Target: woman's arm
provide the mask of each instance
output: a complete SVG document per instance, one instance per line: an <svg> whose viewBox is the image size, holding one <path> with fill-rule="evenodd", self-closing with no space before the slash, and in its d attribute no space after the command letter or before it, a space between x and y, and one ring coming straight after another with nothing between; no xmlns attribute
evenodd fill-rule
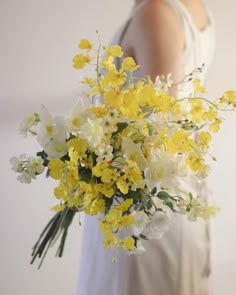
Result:
<svg viewBox="0 0 236 295"><path fill-rule="evenodd" d="M161 0L154 0L148 2L136 15L133 20L132 30L133 32L132 49L134 57L137 63L141 65L141 69L144 76L149 75L154 80L157 75L167 75L168 73L172 73L172 77L175 83L179 81L183 78L183 63L185 40L184 29L180 19L174 10L168 4Z"/></svg>

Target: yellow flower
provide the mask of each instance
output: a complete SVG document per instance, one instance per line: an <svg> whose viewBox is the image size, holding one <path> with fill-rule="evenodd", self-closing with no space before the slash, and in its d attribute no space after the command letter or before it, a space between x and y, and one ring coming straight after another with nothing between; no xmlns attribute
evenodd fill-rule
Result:
<svg viewBox="0 0 236 295"><path fill-rule="evenodd" d="M124 97L124 96L123 92L114 90L108 90L104 95L104 100L107 105L112 108L120 108L123 103Z"/></svg>
<svg viewBox="0 0 236 295"><path fill-rule="evenodd" d="M61 181L58 186L54 188L54 195L55 195L57 199L65 199L67 195L67 189L65 183Z"/></svg>
<svg viewBox="0 0 236 295"><path fill-rule="evenodd" d="M57 180L61 178L63 174L63 170L65 165L64 162L57 158L54 159L53 159L49 162L48 166L49 170L49 173L51 177Z"/></svg>
<svg viewBox="0 0 236 295"><path fill-rule="evenodd" d="M128 182L127 184L126 178L125 176L121 176L116 182L116 184L117 188L122 192L120 193L127 194L129 190Z"/></svg>
<svg viewBox="0 0 236 295"><path fill-rule="evenodd" d="M99 228L102 233L103 233L104 237L108 237L111 233L112 229L110 225L105 222L105 219L98 219L102 222L99 227Z"/></svg>
<svg viewBox="0 0 236 295"><path fill-rule="evenodd" d="M113 57L118 57L118 58L122 57L123 53L121 47L117 45L114 45L109 48L106 48L106 52L107 54L112 56Z"/></svg>
<svg viewBox="0 0 236 295"><path fill-rule="evenodd" d="M187 162L191 170L195 172L202 172L205 168L205 162L201 155L197 153L193 153L191 154L190 154L187 160Z"/></svg>
<svg viewBox="0 0 236 295"><path fill-rule="evenodd" d="M209 130L213 132L218 132L220 129L222 122L223 121L217 118L216 119L211 125L210 124Z"/></svg>
<svg viewBox="0 0 236 295"><path fill-rule="evenodd" d="M217 113L216 108L211 106L208 111L208 112L203 113L203 119L206 120L210 121L210 122L216 119L217 115Z"/></svg>
<svg viewBox="0 0 236 295"><path fill-rule="evenodd" d="M202 93L206 92L206 90L201 84L201 80L200 79L196 79L193 81L193 85L196 92Z"/></svg>
<svg viewBox="0 0 236 295"><path fill-rule="evenodd" d="M104 83L109 86L113 87L117 87L123 85L126 81L127 77L126 73L121 70L117 70L114 68L110 68L109 70L104 77L104 79L103 83Z"/></svg>
<svg viewBox="0 0 236 295"><path fill-rule="evenodd" d="M118 176L117 171L117 169L106 168L102 171L101 175L101 179L103 183L109 183L116 180Z"/></svg>
<svg viewBox="0 0 236 295"><path fill-rule="evenodd" d="M107 223L108 223L113 227L111 228L116 228L116 227L120 222L122 218L122 211L115 208L116 209L111 209L107 215L106 217Z"/></svg>
<svg viewBox="0 0 236 295"><path fill-rule="evenodd" d="M91 62L92 58L87 54L83 55L85 54L80 54L76 55L73 59L73 67L76 69L83 69L87 63Z"/></svg>
<svg viewBox="0 0 236 295"><path fill-rule="evenodd" d="M88 86L93 86L96 82L96 80L89 77L85 77L81 82L83 84L90 85Z"/></svg>
<svg viewBox="0 0 236 295"><path fill-rule="evenodd" d="M104 59L102 63L102 67L108 69L115 69L114 61L114 57L110 55L111 56L108 56Z"/></svg>
<svg viewBox="0 0 236 295"><path fill-rule="evenodd" d="M77 169L78 165L78 160L79 156L77 152L74 148L75 147L70 147L69 150L68 154L70 158L70 164L74 165L74 167L75 165Z"/></svg>
<svg viewBox="0 0 236 295"><path fill-rule="evenodd" d="M175 109L176 99L169 95L163 92L164 93L160 93L157 97L156 95L156 108L157 112L160 112L164 114L169 113L173 110Z"/></svg>
<svg viewBox="0 0 236 295"><path fill-rule="evenodd" d="M125 212L131 207L129 206L133 205L133 199L128 199L124 201L115 207L117 208L116 209L123 211L121 212Z"/></svg>
<svg viewBox="0 0 236 295"><path fill-rule="evenodd" d="M53 211L58 212L63 211L65 209L65 205L63 204L59 205L56 205L51 208Z"/></svg>
<svg viewBox="0 0 236 295"><path fill-rule="evenodd" d="M128 160L127 159L128 167L125 172L126 172L127 179L134 184L139 185L142 187L142 183L143 177L141 172L136 162Z"/></svg>
<svg viewBox="0 0 236 295"><path fill-rule="evenodd" d="M121 65L121 69L124 71L136 71L140 66L136 64L136 63L132 57L128 57L124 58L124 59Z"/></svg>
<svg viewBox="0 0 236 295"><path fill-rule="evenodd" d="M107 108L106 110L105 105L102 105L98 106L89 108L89 111L95 114L97 116L95 117L102 118L107 114Z"/></svg>
<svg viewBox="0 0 236 295"><path fill-rule="evenodd" d="M231 90L227 90L229 91L226 91L221 99L221 102L229 104L232 104L235 108L236 106L236 91Z"/></svg>
<svg viewBox="0 0 236 295"><path fill-rule="evenodd" d="M180 131L175 131L172 136L172 137L165 139L165 145L167 150L172 153L187 153L191 151L192 149L191 145L194 145L194 141L189 138L190 137L192 133L186 132L182 129L178 130Z"/></svg>
<svg viewBox="0 0 236 295"><path fill-rule="evenodd" d="M210 133L208 132L200 132L198 135L199 144L200 148L204 151L208 149L209 148L209 144L211 140L211 138L212 138Z"/></svg>
<svg viewBox="0 0 236 295"><path fill-rule="evenodd" d="M119 227L119 230L121 230L125 227L129 227L134 224L134 220L135 220L133 215L126 215L128 216L124 216L121 220Z"/></svg>
<svg viewBox="0 0 236 295"><path fill-rule="evenodd" d="M88 145L86 140L84 139L72 138L74 139L70 139L67 143L67 147L69 151L72 147L78 154L79 155L85 155Z"/></svg>
<svg viewBox="0 0 236 295"><path fill-rule="evenodd" d="M135 246L135 242L133 238L129 237L125 238L124 240L122 240L121 244L124 250L128 251L132 251L133 250Z"/></svg>
<svg viewBox="0 0 236 295"><path fill-rule="evenodd" d="M198 123L203 121L204 119L203 115L204 113L204 107L202 101L198 100L200 99L192 98L190 101L192 108L191 112L192 118L192 120L194 123Z"/></svg>
<svg viewBox="0 0 236 295"><path fill-rule="evenodd" d="M83 50L84 49L88 50L92 50L93 49L93 45L91 44L89 40L85 39L81 39L79 43L78 47Z"/></svg>
<svg viewBox="0 0 236 295"><path fill-rule="evenodd" d="M96 184L94 185L94 189L99 192L100 192L107 197L110 198L114 195L114 189L108 185L100 183L101 184Z"/></svg>
<svg viewBox="0 0 236 295"><path fill-rule="evenodd" d="M99 163L95 166L92 168L92 172L94 176L99 177L101 177L103 170L107 168L108 167L108 163L104 162L101 162Z"/></svg>
<svg viewBox="0 0 236 295"><path fill-rule="evenodd" d="M101 199L96 198L96 199L91 202L90 204L85 210L86 213L93 216L98 214L99 212L104 213L105 211L105 201Z"/></svg>
<svg viewBox="0 0 236 295"><path fill-rule="evenodd" d="M116 236L111 234L103 241L103 244L105 248L105 249L109 249L112 248L118 244L118 240Z"/></svg>

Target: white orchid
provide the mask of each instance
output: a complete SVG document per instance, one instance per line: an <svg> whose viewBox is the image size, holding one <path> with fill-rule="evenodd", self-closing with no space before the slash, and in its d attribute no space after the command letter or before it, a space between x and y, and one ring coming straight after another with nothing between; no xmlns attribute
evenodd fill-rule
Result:
<svg viewBox="0 0 236 295"><path fill-rule="evenodd" d="M91 105L92 106L89 102L86 104L84 102L89 100L83 100L79 98L76 103L73 107L70 115L67 121L68 127L68 128L70 131L71 132L78 131L79 127L84 124L87 120L88 118L92 119L94 116L94 114L90 112L87 111L87 107L88 109Z"/></svg>
<svg viewBox="0 0 236 295"><path fill-rule="evenodd" d="M105 136L103 127L102 127L101 123L101 119L96 119L92 120L89 118L88 118L86 123L83 124L79 129L79 135L82 139L86 139L90 146L94 148L96 148L102 141Z"/></svg>
<svg viewBox="0 0 236 295"><path fill-rule="evenodd" d="M175 157L171 154L165 151L164 152L158 151L160 152L153 155L153 160L145 170L144 172L146 184L150 191L151 190L155 187L159 190L161 188L168 188L169 191L175 191L177 186L178 186L178 179L180 175L179 173L181 173L181 169L179 169L179 162L177 161L177 157Z"/></svg>
<svg viewBox="0 0 236 295"><path fill-rule="evenodd" d="M127 160L131 160L136 162L140 170L143 171L147 166L147 162L143 154L141 149L141 145L139 144L134 143L130 138L126 137L124 137L122 143L122 151L124 154L124 156Z"/></svg>
<svg viewBox="0 0 236 295"><path fill-rule="evenodd" d="M45 167L43 165L43 161L41 158L32 156L28 157L24 154L23 154L18 157L13 157L9 160L12 165L12 169L16 172L20 174L17 178L20 182L25 183L30 183L33 177L34 180L39 173L40 174L44 171Z"/></svg>
<svg viewBox="0 0 236 295"><path fill-rule="evenodd" d="M45 151L47 154L49 159L58 158L62 157L63 156L67 153L67 148L66 143L65 141L51 140L45 147Z"/></svg>
<svg viewBox="0 0 236 295"><path fill-rule="evenodd" d="M42 147L46 148L50 142L54 140L60 142L62 142L66 140L68 135L65 120L63 117L57 117L53 118L48 111L45 106L42 105L40 111L40 119L39 130L37 136L37 140Z"/></svg>

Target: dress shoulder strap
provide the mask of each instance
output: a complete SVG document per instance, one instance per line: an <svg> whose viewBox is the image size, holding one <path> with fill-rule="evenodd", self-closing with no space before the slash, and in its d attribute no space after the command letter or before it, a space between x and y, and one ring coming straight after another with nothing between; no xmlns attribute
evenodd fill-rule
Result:
<svg viewBox="0 0 236 295"><path fill-rule="evenodd" d="M183 24L183 26L188 28L193 35L195 32L195 30L192 18L187 9L184 5L180 0L165 0L166 2L167 3L173 8Z"/></svg>

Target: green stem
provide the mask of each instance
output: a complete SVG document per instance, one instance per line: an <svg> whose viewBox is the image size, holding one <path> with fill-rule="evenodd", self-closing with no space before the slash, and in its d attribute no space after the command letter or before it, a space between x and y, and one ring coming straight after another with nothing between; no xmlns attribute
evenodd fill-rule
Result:
<svg viewBox="0 0 236 295"><path fill-rule="evenodd" d="M222 111L236 111L235 109L225 109L219 108L216 104L205 98L201 97L190 97L192 98L188 97L184 97L186 98L179 99L178 102L180 102L184 100L188 100L193 99L201 100L205 101L217 109L217 110Z"/></svg>

